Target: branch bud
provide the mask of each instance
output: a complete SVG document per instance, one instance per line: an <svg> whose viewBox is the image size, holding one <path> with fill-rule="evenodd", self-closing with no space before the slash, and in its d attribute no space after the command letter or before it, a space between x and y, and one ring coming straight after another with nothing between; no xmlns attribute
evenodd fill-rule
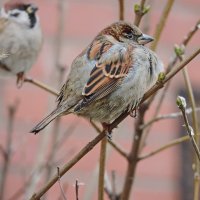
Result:
<svg viewBox="0 0 200 200"><path fill-rule="evenodd" d="M180 110L181 108L181 110L184 109L185 111L186 107L186 104L187 106L185 98L181 96L178 96L176 102L176 103Z"/></svg>

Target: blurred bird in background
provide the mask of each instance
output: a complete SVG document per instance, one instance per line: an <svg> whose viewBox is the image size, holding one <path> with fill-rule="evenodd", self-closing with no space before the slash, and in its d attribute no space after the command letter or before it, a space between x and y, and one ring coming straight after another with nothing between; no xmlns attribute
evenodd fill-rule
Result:
<svg viewBox="0 0 200 200"><path fill-rule="evenodd" d="M0 14L0 52L3 52L3 56L0 60L0 76L3 77L7 75L17 75L17 86L21 87L23 83L25 77L25 73L32 67L36 60L40 51L42 44L42 34L38 15L36 13L38 9L35 5L27 3L27 4L19 1L15 2L16 1L10 1L4 5L1 9Z"/></svg>

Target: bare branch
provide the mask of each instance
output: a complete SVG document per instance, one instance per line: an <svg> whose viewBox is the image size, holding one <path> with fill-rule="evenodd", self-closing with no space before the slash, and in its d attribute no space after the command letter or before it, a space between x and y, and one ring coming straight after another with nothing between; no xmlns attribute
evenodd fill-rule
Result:
<svg viewBox="0 0 200 200"><path fill-rule="evenodd" d="M166 144L155 150L151 152L144 155L142 155L138 157L138 161L148 158L161 152L162 151L163 151L171 147L179 144L189 140L189 136L183 136L183 137L176 139L172 141L167 144Z"/></svg>
<svg viewBox="0 0 200 200"><path fill-rule="evenodd" d="M174 2L174 0L168 0L166 6L165 5L164 9L162 13L162 17L161 15L160 20L157 26L154 36L155 39L150 48L155 51L157 47L158 43L160 39L161 34L165 26L165 24L167 20L172 7Z"/></svg>
<svg viewBox="0 0 200 200"><path fill-rule="evenodd" d="M182 97L178 97L177 100L177 104L182 113L185 124L186 129L191 140L192 144L197 156L199 161L200 161L200 151L197 144L195 140L195 134L192 128L189 124L187 116L185 110L186 106L186 102L184 98Z"/></svg>
<svg viewBox="0 0 200 200"><path fill-rule="evenodd" d="M177 113L172 113L164 115L159 115L155 118L152 119L148 122L144 124L139 128L144 129L156 122L161 120L170 119L174 119L179 117L183 115L182 114L181 112L175 112ZM186 109L186 113L189 114L193 113L192 112L192 110L193 109L190 108ZM200 111L200 107L199 107L195 109L196 112Z"/></svg>
<svg viewBox="0 0 200 200"><path fill-rule="evenodd" d="M79 152L76 156L60 169L60 177L61 177L70 169L84 156L90 151L92 150L95 145L99 142L106 136L105 132L103 132L96 137L90 142L80 151ZM41 196L42 196L56 183L58 179L57 175L53 175L55 176L43 187L29 199L34 200L39 200Z"/></svg>
<svg viewBox="0 0 200 200"><path fill-rule="evenodd" d="M128 159L128 156L126 152L124 151L126 150L121 149L123 148L119 146L116 142L109 140L107 140L110 145L120 154L127 159ZM90 122L93 127L98 132L96 133L101 133L102 132L100 128L92 121L90 121Z"/></svg>
<svg viewBox="0 0 200 200"><path fill-rule="evenodd" d="M79 200L79 184L77 179L76 181L75 188L76 200Z"/></svg>
<svg viewBox="0 0 200 200"><path fill-rule="evenodd" d="M103 200L104 198L104 181L105 171L106 155L107 139L107 137L104 137L101 142L100 153L99 171L99 176L98 181L99 179L98 188L98 198L99 200Z"/></svg>
<svg viewBox="0 0 200 200"><path fill-rule="evenodd" d="M12 105L8 107L8 121L7 132L6 143L6 147L4 151L4 155L5 157L1 174L0 187L0 199L4 199L4 194L6 181L9 168L10 164L11 155L12 151L12 147L13 133L14 127L15 115L17 111L19 103L19 102L17 99L16 102Z"/></svg>
<svg viewBox="0 0 200 200"><path fill-rule="evenodd" d="M119 2L119 20L124 20L124 0L118 0Z"/></svg>
<svg viewBox="0 0 200 200"><path fill-rule="evenodd" d="M123 187L122 193L120 197L121 200L128 199L129 199L132 186L133 183L135 179L135 173L137 165L138 155L139 154L140 142L142 138L143 129L139 129L140 125L144 123L144 117L146 108L145 107L141 107L140 114L138 118L135 123L135 134L133 139L130 154L129 152L128 167L126 173L124 186Z"/></svg>
<svg viewBox="0 0 200 200"><path fill-rule="evenodd" d="M145 6L145 4L146 0L141 0L140 4L135 4L134 7L135 17L134 24L139 27L142 17L150 10L150 6Z"/></svg>
<svg viewBox="0 0 200 200"><path fill-rule="evenodd" d="M55 90L52 88L51 88L47 85L46 85L43 83L37 80L30 78L25 78L24 82L28 82L46 91L56 96L58 96L59 92Z"/></svg>

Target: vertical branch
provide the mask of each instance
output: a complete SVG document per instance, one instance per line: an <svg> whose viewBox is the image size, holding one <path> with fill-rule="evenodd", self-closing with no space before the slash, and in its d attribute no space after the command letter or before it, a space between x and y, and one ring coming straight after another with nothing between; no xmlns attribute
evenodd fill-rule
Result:
<svg viewBox="0 0 200 200"><path fill-rule="evenodd" d="M150 7L151 6L145 6L145 4L146 0L141 0L140 4L135 4L134 7L135 17L134 24L139 27L139 25L143 16L149 11Z"/></svg>
<svg viewBox="0 0 200 200"><path fill-rule="evenodd" d="M14 123L15 116L18 106L18 102L17 100L15 104L8 107L8 123L7 130L6 145L5 154L5 158L1 175L0 186L0 199L4 199L4 193L6 181L9 168L11 156L13 135Z"/></svg>
<svg viewBox="0 0 200 200"><path fill-rule="evenodd" d="M106 155L107 139L106 137L102 139L101 144L100 160L99 167L99 176L98 191L98 200L103 200L104 198L104 181L105 171Z"/></svg>
<svg viewBox="0 0 200 200"><path fill-rule="evenodd" d="M57 83L59 83L63 80L64 68L59 63L60 56L61 54L63 37L64 25L65 4L64 0L59 0L58 3L58 12L59 14L58 19L58 23L57 34L55 44L55 70L58 70L58 78ZM57 150L57 146L59 134L60 120L60 118L57 118L55 121L53 128L52 140L52 144L49 156L49 164L47 168L47 171L46 180L50 180L49 179L52 173L54 166L52 166L53 160L54 162L56 152Z"/></svg>
<svg viewBox="0 0 200 200"><path fill-rule="evenodd" d="M140 114L136 122L135 127L135 133L132 144L131 150L129 154L128 163L128 168L126 172L125 182L123 188L120 200L128 200L130 196L132 186L135 179L136 167L137 167L138 157L140 145L141 140L143 132L143 130L139 128L143 123L144 125L144 117L146 109L143 106L144 110L140 111Z"/></svg>
<svg viewBox="0 0 200 200"><path fill-rule="evenodd" d="M123 22L124 18L124 0L118 0L119 2L119 20L122 20Z"/></svg>
<svg viewBox="0 0 200 200"><path fill-rule="evenodd" d="M100 158L99 169L98 186L98 198L99 200L103 200L104 198L104 183L105 169L106 155L107 139L108 138L104 138L101 142L100 153ZM124 20L124 0L118 0L119 2L119 20Z"/></svg>
<svg viewBox="0 0 200 200"><path fill-rule="evenodd" d="M157 26L154 36L155 40L152 44L150 48L154 51L156 50L158 43L160 39L160 37L168 17L174 2L174 0L168 0L163 12L162 13L162 17L161 15L160 20Z"/></svg>
<svg viewBox="0 0 200 200"><path fill-rule="evenodd" d="M78 180L76 180L75 187L76 200L79 200L79 185Z"/></svg>
<svg viewBox="0 0 200 200"><path fill-rule="evenodd" d="M144 129L143 131L140 127L144 122L144 117L147 110L154 98L154 94L150 99L149 103L142 105L140 110L139 111L139 118L136 123L135 126L135 134L134 139L132 143L132 147L129 155L127 172L126 173L125 181L122 192L121 197L122 200L127 199L129 199L131 191L132 186L135 179L135 175L138 161L138 155L140 151L141 146L143 137ZM164 27L165 23L173 4L174 0L168 0L167 6L166 4L162 17L156 30L155 37L156 42L152 45L152 49L155 50L157 46L160 36ZM138 27L143 15L148 12L149 8L144 6L145 0L142 0L140 5L139 7L136 3L135 8L135 12L136 14L135 23Z"/></svg>

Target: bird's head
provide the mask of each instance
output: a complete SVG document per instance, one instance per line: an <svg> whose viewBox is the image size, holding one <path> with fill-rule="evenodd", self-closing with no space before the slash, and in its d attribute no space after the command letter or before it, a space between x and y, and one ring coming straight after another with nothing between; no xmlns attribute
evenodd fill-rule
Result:
<svg viewBox="0 0 200 200"><path fill-rule="evenodd" d="M137 27L136 26L129 23L120 21L112 24L108 27L103 30L100 34L110 35L110 36L114 37L114 39L120 42L122 42L127 43L132 42L143 45L148 43L154 40L152 37L142 33L142 31Z"/></svg>
<svg viewBox="0 0 200 200"><path fill-rule="evenodd" d="M18 23L22 25L24 25L30 28L34 28L38 22L38 17L36 14L36 13L38 9L35 5L26 3L7 3L1 11L1 16L4 17L5 17Z"/></svg>

